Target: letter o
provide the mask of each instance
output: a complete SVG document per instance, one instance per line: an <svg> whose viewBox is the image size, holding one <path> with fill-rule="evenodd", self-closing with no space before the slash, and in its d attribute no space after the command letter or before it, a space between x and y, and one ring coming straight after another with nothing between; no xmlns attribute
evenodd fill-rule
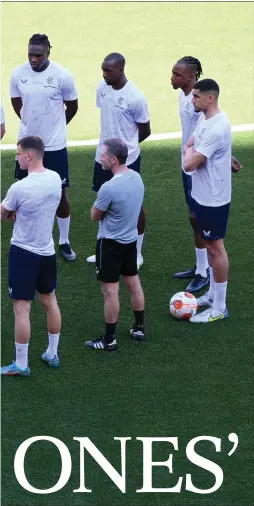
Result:
<svg viewBox="0 0 254 506"><path fill-rule="evenodd" d="M36 436L30 438L26 440L21 444L16 452L14 460L14 470L16 478L20 485L26 490L32 493L37 494L48 494L53 493L58 491L64 487L68 481L71 473L72 467L71 455L66 445L60 440L56 438L48 436ZM58 482L52 487L48 489L38 489L30 485L26 477L24 467L24 461L26 452L30 445L35 442L43 440L51 442L57 446L61 456L62 467L61 468L61 473Z"/></svg>

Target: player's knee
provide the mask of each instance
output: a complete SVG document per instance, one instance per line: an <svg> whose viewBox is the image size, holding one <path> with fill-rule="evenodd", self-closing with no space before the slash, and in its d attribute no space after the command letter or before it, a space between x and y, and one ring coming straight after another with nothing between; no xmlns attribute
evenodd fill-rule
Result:
<svg viewBox="0 0 254 506"><path fill-rule="evenodd" d="M206 247L209 253L209 254L212 258L221 253L222 250L224 250L224 247L223 240L215 240L213 241L206 241Z"/></svg>
<svg viewBox="0 0 254 506"><path fill-rule="evenodd" d="M13 309L15 316L25 315L29 315L30 313L31 302L30 301L18 300L14 300L13 307Z"/></svg>
<svg viewBox="0 0 254 506"><path fill-rule="evenodd" d="M47 309L51 307L57 303L56 301L56 297L54 292L50 294L40 294L40 301L44 308Z"/></svg>
<svg viewBox="0 0 254 506"><path fill-rule="evenodd" d="M117 283L105 283L107 284L103 284L103 288L102 289L104 297L105 298L109 299L110 298L114 298L118 296L119 288L119 284Z"/></svg>
<svg viewBox="0 0 254 506"><path fill-rule="evenodd" d="M124 278L127 288L131 295L134 295L138 293L138 292L141 288L140 280L138 275L134 275L136 276L128 276Z"/></svg>

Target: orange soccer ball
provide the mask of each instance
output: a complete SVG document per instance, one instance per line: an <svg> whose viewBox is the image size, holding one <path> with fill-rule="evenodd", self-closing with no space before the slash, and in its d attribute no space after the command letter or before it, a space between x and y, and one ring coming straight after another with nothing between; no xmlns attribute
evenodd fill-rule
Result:
<svg viewBox="0 0 254 506"><path fill-rule="evenodd" d="M188 292L178 292L172 297L170 301L169 308L171 315L176 318L179 319L187 320L196 314L198 308L197 301L194 295Z"/></svg>

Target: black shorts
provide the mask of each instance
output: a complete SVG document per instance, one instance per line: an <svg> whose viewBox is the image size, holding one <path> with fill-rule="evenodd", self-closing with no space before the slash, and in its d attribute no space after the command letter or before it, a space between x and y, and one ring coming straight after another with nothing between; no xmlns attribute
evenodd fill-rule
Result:
<svg viewBox="0 0 254 506"><path fill-rule="evenodd" d="M44 167L50 170L54 171L58 173L62 181L62 188L69 187L69 173L68 158L67 149L63 148L62 150L54 151L44 151L43 163ZM15 174L15 179L20 180L26 177L29 171L20 169L19 163L16 161Z"/></svg>
<svg viewBox="0 0 254 506"><path fill-rule="evenodd" d="M51 293L55 290L57 281L57 274L56 255L43 256L13 245L11 245L9 256L9 297L18 300L33 300L36 291L42 294L47 294Z"/></svg>
<svg viewBox="0 0 254 506"><path fill-rule="evenodd" d="M109 170L104 170L101 165L101 164L96 161L95 160L93 179L92 189L96 192L98 192L101 186L106 182L110 180L113 176L112 172ZM140 154L138 157L132 164L128 165L128 169L129 168L140 174L141 163L141 159Z"/></svg>
<svg viewBox="0 0 254 506"><path fill-rule="evenodd" d="M138 274L137 265L137 250L136 241L127 244L123 244L111 239L98 239L96 246L96 265L97 279L102 282L109 283L116 283L120 280L120 275L127 276L134 276Z"/></svg>
<svg viewBox="0 0 254 506"><path fill-rule="evenodd" d="M202 238L207 241L212 240L216 240L223 239L226 233L229 214L230 208L230 203L226 204L222 206L214 207L210 207L201 205L193 199L194 205L194 210L196 217L197 222L200 232Z"/></svg>

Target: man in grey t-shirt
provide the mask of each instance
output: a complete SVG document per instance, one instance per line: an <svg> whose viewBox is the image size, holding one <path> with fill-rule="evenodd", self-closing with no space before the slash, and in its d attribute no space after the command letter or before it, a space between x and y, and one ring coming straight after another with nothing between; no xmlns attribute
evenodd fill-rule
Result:
<svg viewBox="0 0 254 506"><path fill-rule="evenodd" d="M99 229L97 237L96 258L97 277L101 282L104 299L105 335L93 341L86 341L85 345L89 348L99 350L112 351L116 349L116 339L115 335L119 312L119 280L121 274L131 295L132 307L135 320L130 332L134 342L144 340L144 296L137 270L137 224L144 197L144 186L140 175L126 166L128 151L126 144L121 139L110 139L104 141L101 154L101 163L104 170L111 170L113 174L112 179L102 185L98 193L97 198L91 210L91 219L99 222Z"/></svg>

